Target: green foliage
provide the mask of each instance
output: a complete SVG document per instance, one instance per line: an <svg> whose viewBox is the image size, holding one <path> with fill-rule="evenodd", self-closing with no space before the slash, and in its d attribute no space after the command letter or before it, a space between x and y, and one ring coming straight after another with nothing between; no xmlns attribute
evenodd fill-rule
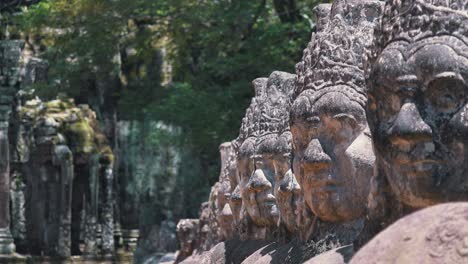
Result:
<svg viewBox="0 0 468 264"><path fill-rule="evenodd" d="M46 0L34 5L23 11L16 21L20 26L21 30L32 39L39 38L41 48L45 51L40 54L50 62L49 76L50 80L49 88L77 96L81 94L88 89L93 89L88 82L102 75L111 75L118 76L120 72L119 54L121 46L125 44L127 40L126 35L128 28L129 21L144 15L152 4L148 1L138 0L127 1L123 0Z"/></svg>
<svg viewBox="0 0 468 264"><path fill-rule="evenodd" d="M219 174L219 144L237 137L241 120L254 92L250 81L259 77L267 77L274 69L294 73L294 65L300 60L303 49L309 40L313 25L310 20L312 9L320 0L262 0L258 1L230 0L46 0L23 11L17 22L30 39L39 39L40 52L49 62L50 67L48 88L42 90L45 95L56 95L59 91L78 98L87 96L89 100L100 94L99 79L111 86L106 96L114 97L119 110L119 118L139 125L164 123L179 129L170 136L159 129L142 128L131 130L129 135L138 147L129 150L128 156L122 157L140 175L132 188L133 193L160 193L152 187L161 186L167 168L162 165L153 168L148 164L167 164L163 162L152 163L150 157L162 158L165 154L146 155L152 151L161 151L177 145L178 160L183 160L178 167L177 185L182 187L173 191L170 196L176 198L183 197L178 211L193 215L201 201L206 198L208 187L216 181ZM139 171L146 167L155 169L148 173ZM171 64L171 71L164 70L164 64ZM119 81L115 84L106 81L113 78Z"/></svg>
<svg viewBox="0 0 468 264"><path fill-rule="evenodd" d="M311 17L311 9L314 1L297 1L300 15L305 15L293 21L281 21L274 9L270 1L180 1L171 1L168 31L172 42L173 85L165 90L165 97L154 108L158 118L183 128L184 134L200 157L211 167L218 164L218 145L224 141L232 140L237 136L241 119L253 93L252 80L259 77L268 77L273 70L294 72L294 65L300 60L303 49L309 40L312 29L310 22L303 17ZM218 173L208 174L210 183L215 182Z"/></svg>

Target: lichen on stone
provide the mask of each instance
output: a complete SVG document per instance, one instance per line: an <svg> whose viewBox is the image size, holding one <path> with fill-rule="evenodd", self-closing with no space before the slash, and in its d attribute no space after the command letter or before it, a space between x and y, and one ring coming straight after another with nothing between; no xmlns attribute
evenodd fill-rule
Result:
<svg viewBox="0 0 468 264"><path fill-rule="evenodd" d="M88 105L76 105L73 99L63 98L44 102L37 98L28 100L19 108L19 117L23 126L30 127L33 132L36 139L36 144L40 144L48 142L54 145L61 144L65 144L69 146L75 156L79 156L88 159L95 153L99 156L100 163L105 164L111 164L114 160L114 155L106 137L102 131L94 111L92 111Z"/></svg>

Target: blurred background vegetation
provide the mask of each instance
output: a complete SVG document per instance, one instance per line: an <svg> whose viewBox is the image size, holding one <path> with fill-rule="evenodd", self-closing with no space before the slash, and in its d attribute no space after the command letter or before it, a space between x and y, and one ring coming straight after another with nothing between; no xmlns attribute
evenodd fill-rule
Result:
<svg viewBox="0 0 468 264"><path fill-rule="evenodd" d="M136 213L135 219L126 221L143 224L170 218L196 217L201 202L207 199L210 187L218 179L220 162L218 145L237 137L241 120L254 92L250 81L258 77L267 77L274 69L294 73L294 65L298 62L314 28L311 8L323 1L309 0L73 0L6 0L1 3L1 39L25 39L32 54L47 61L49 66L48 83L34 87L36 93L47 100L62 95L73 97L79 103L90 103L105 127L114 149L119 155L118 176L121 192L118 198L125 201L122 214Z"/></svg>

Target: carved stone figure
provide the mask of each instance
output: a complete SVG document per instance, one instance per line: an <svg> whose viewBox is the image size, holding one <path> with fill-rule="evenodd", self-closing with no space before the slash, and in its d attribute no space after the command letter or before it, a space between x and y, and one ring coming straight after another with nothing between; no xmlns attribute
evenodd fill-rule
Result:
<svg viewBox="0 0 468 264"><path fill-rule="evenodd" d="M229 175L230 171L228 166L232 166L229 160L234 152L232 147L231 142L225 142L219 146L221 157L221 172L217 184L216 209L215 213L218 224L218 240L221 241L232 238L233 234L233 220L234 222L232 211L230 207L229 202L231 190L231 183L234 184L236 183L229 177L234 177Z"/></svg>
<svg viewBox="0 0 468 264"><path fill-rule="evenodd" d="M264 238L267 234L271 239L272 231L277 228L280 215L284 216L283 221L288 222L285 224L292 232L296 230L295 203L294 198L298 193L298 187L292 174L290 161L291 157L290 141L291 137L288 130L290 98L293 91L295 76L291 74L282 72L273 72L268 79L264 78L255 79L253 83L256 91L256 96L254 102L248 110L242 128L253 128L249 130L243 131L246 136L238 151L238 168L240 179L239 188L243 204L248 216L259 231L258 235ZM280 198L275 197L278 193Z"/></svg>
<svg viewBox="0 0 468 264"><path fill-rule="evenodd" d="M237 166L239 181L238 185L242 203L242 207L239 216L240 222L239 226L240 234L242 239L255 238L263 238L266 234L263 230L258 230L254 224L256 220L260 222L258 218L255 220L252 218L257 216L256 209L254 206L255 199L250 200L248 188L250 177L254 171L254 159L256 138L259 130L259 103L263 98L264 91L266 87L267 78L258 78L252 82L255 89L255 96L246 111L245 117L243 118L239 136L236 141L235 150L237 154ZM249 210L254 216L252 217Z"/></svg>
<svg viewBox="0 0 468 264"><path fill-rule="evenodd" d="M334 234L341 245L345 245L354 241L362 231L366 212L367 197L369 193L369 181L373 173L375 157L372 148L372 143L366 118L365 108L367 100L362 58L370 45L374 25L380 13L381 5L380 1L345 1L335 0L331 9L330 20L321 31L313 35L311 41L305 50L302 61L296 65L297 76L295 97L291 112L291 127L294 149L293 169L303 193L306 204L320 220L315 223L313 240L322 239L329 234Z"/></svg>
<svg viewBox="0 0 468 264"><path fill-rule="evenodd" d="M29 253L65 257L70 256L72 250L74 254L80 254L79 248L80 236L84 237L86 253L91 254L97 253L112 254L114 250L113 209L113 155L105 137L100 129L94 112L84 105L76 106L72 100L56 100L45 102L34 99L25 102L18 110L20 123L17 147L15 154L17 163L21 164L20 171L25 178L26 186L26 208L27 232ZM83 211L82 205L83 201L88 205L93 204ZM82 218L87 220L85 225L81 226ZM99 246L100 252L96 251Z"/></svg>
<svg viewBox="0 0 468 264"><path fill-rule="evenodd" d="M10 154L8 133L9 125L9 120L13 105L13 98L20 84L20 72L22 56L21 55L24 44L22 41L16 41L11 40L0 42L0 92L1 96L0 105L0 254L11 254L16 250L10 230Z"/></svg>
<svg viewBox="0 0 468 264"><path fill-rule="evenodd" d="M198 236L199 224L199 219L181 219L178 223L176 229L177 234L180 245L180 249L176 259L176 263L180 262L192 254L196 247L197 240Z"/></svg>
<svg viewBox="0 0 468 264"><path fill-rule="evenodd" d="M383 216L389 206L393 210L410 211L438 203L468 199L468 165L467 161L468 109L467 97L468 87L468 17L466 1L392 0L386 2L382 21L375 33L374 49L370 52L366 75L369 89L368 116L378 160L379 174L373 181L374 189L372 193L370 206L374 213ZM385 202L395 197L403 206L399 208L392 203L385 207ZM389 184L391 191L386 190ZM391 195L383 196L390 191Z"/></svg>
<svg viewBox="0 0 468 264"><path fill-rule="evenodd" d="M350 264L366 264L377 263L381 264L400 263L423 263L427 264L444 263L465 263L468 257L468 203L465 202L461 203L447 203L434 206L418 211L399 220L376 236L353 257Z"/></svg>
<svg viewBox="0 0 468 264"><path fill-rule="evenodd" d="M266 124L263 134L259 136L260 141L264 137L270 141L263 141L258 147L256 157L261 155L264 158L271 158L271 165L274 176L271 183L273 188L273 192L279 212L281 225L284 225L290 234L295 234L299 233L299 226L300 218L298 215L299 209L302 199L300 188L292 171L291 163L292 159L292 138L289 129L289 112L291 105L291 99L294 89L295 75L283 72L273 72L270 76L267 83L266 94L267 98L261 108L261 122Z"/></svg>

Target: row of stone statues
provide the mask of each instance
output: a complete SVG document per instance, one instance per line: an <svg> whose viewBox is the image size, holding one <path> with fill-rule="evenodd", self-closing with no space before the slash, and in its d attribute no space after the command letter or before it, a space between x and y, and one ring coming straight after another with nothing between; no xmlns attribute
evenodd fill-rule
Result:
<svg viewBox="0 0 468 264"><path fill-rule="evenodd" d="M47 80L47 64L43 61L29 56L22 40L6 40L0 42L0 209L0 255L9 255L11 261L23 257L10 254L16 252L26 255L67 258L73 255L85 255L90 256L115 255L120 234L114 224L118 221L114 215L115 188L114 183L114 154L94 112L88 105L77 105L73 99L62 98L49 101L43 101L34 96L30 86Z"/></svg>
<svg viewBox="0 0 468 264"><path fill-rule="evenodd" d="M213 187L206 209L211 220L183 220L177 226L184 256L179 255L179 261L190 255L183 263L217 263L222 252L233 251L239 253L229 261L224 253L224 261L236 263L271 263L271 259L292 259L297 263L328 263L337 258L339 263L347 263L353 252L346 245L353 245L356 251L378 233L397 220L414 211L441 203L468 200L468 141L468 2L464 0L389 0L385 2L374 0L336 0L331 4L321 4L314 9L317 26L300 62L296 66L296 75L275 71L267 78L253 80L255 95L243 118L238 138L221 146L222 169L219 182ZM373 240L350 263L415 263L424 245L418 237L427 234L416 225L434 222L434 232L426 237L433 251L421 257L428 263L465 263L467 259L468 204L461 203L442 205L417 213L401 220ZM282 241L272 251L271 244L257 243L249 249L227 245L236 239L242 241ZM411 225L411 232L406 235L400 233L406 225ZM448 215L443 219L432 219L445 210ZM215 235L206 247L207 233ZM392 251L386 253L384 244L392 245ZM339 249L346 253L339 257ZM260 248L262 254L253 253Z"/></svg>

